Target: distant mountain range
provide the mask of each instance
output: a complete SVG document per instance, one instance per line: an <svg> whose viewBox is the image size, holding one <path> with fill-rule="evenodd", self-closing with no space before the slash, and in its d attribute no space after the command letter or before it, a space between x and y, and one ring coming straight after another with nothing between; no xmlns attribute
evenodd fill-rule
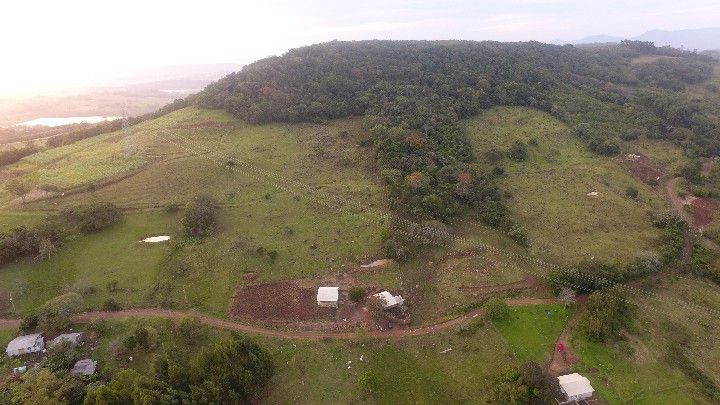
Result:
<svg viewBox="0 0 720 405"><path fill-rule="evenodd" d="M675 48L696 49L700 51L720 49L720 27L712 28L677 30L676 31L654 30L649 31L637 36L628 38L608 35L594 35L575 40L567 41L558 40L552 42L556 44L575 44L608 43L619 42L624 39L647 41L654 42L656 46L664 46L668 45Z"/></svg>

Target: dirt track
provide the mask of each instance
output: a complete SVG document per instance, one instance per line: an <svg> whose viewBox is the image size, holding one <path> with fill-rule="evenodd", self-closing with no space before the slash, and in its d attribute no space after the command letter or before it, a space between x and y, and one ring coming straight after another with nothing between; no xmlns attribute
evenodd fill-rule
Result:
<svg viewBox="0 0 720 405"><path fill-rule="evenodd" d="M186 311L170 310L155 308L139 308L112 312L104 311L89 312L76 315L73 319L77 322L87 322L105 319L122 319L132 317L154 318L153 317L177 320L187 317L194 317L204 324L213 327L255 335L291 339L301 339L314 340L326 338L349 339L357 337L356 332L327 332L274 330L208 316ZM383 338L398 338L425 335L440 331L446 330L483 315L484 309L478 309L457 318L436 324L415 328L396 329L385 331L371 331L367 334L372 337ZM548 304L562 302L555 299L509 299L507 305L514 306ZM15 328L20 325L21 319L0 319L0 327L9 328Z"/></svg>

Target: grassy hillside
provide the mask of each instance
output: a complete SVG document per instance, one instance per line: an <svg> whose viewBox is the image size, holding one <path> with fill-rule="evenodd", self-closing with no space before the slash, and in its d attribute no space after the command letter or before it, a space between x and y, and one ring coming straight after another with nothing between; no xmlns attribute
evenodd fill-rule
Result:
<svg viewBox="0 0 720 405"><path fill-rule="evenodd" d="M57 256L45 262L28 261L4 268L0 273L3 290L17 290L21 310L26 311L76 285L92 285L95 291L87 295L87 306L95 307L110 297L126 304L140 305L165 300L195 307L214 313L225 313L231 295L245 272L257 272L261 281L309 276L331 272L374 256L378 249L385 194L366 158L369 152L356 145L363 134L357 121L347 120L324 125L246 125L222 113L187 109L141 125L127 133L113 133L44 152L20 162L15 170L23 170L23 176L32 179L35 173L63 172L64 186L71 188L94 182L102 185L93 190L21 205L14 203L0 213L6 227L35 222L41 214L95 200L111 202L129 210L123 223L98 235L79 237L63 246ZM172 203L184 204L199 193L208 193L220 200L222 230L219 235L200 242L172 242L164 246L144 246L136 242L149 235L168 234L179 240L181 214L170 214L161 209ZM362 213L333 205L329 208L314 192L322 192L376 207L377 213ZM277 189L290 184L257 175L257 170L267 170L311 187L300 196ZM96 156L105 156L118 163L109 173L86 169L96 161ZM279 252L275 263L254 253L260 247ZM119 144L136 146L133 159L124 160L125 154ZM106 290L106 283L117 279L121 292L111 293ZM253 172L228 162L233 160L250 163ZM183 263L183 274L172 273L179 263ZM119 175L120 179L104 186L103 181Z"/></svg>
<svg viewBox="0 0 720 405"><path fill-rule="evenodd" d="M505 158L502 163L505 172L500 185L512 194L509 204L515 217L528 231L532 245L531 250L560 263L571 264L594 257L605 260L622 260L631 258L639 252L652 249L659 234L649 221L648 212L668 207L657 190L636 180L612 158L598 156L588 151L572 134L567 126L546 113L537 110L519 107L495 107L464 123L476 153L483 159L492 151L507 152L512 144L518 140L528 144L529 156L526 162L518 162ZM629 186L639 189L639 198L631 199L624 194ZM646 140L645 150L656 146ZM628 152L636 148L631 144L627 146ZM592 192L597 192L598 196L587 196Z"/></svg>

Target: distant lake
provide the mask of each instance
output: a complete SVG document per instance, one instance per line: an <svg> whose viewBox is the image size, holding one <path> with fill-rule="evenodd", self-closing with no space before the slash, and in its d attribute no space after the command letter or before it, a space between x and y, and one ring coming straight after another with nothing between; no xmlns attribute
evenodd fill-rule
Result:
<svg viewBox="0 0 720 405"><path fill-rule="evenodd" d="M15 124L15 126L39 126L39 125L51 127L55 127L65 125L81 123L91 123L91 124L123 118L122 117L110 116L85 116L83 117L73 117L51 118L39 118Z"/></svg>

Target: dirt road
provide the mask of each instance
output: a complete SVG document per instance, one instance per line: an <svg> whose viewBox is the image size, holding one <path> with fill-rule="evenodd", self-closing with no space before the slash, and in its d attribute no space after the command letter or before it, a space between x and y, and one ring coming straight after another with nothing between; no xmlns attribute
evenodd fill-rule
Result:
<svg viewBox="0 0 720 405"><path fill-rule="evenodd" d="M675 177L666 183L666 191L668 195L673 206L680 217L684 220L690 224L692 223L690 216L685 210L683 200L678 194L678 184L682 179L682 177Z"/></svg>
<svg viewBox="0 0 720 405"><path fill-rule="evenodd" d="M314 340L326 338L349 339L357 337L356 332L287 331L264 328L186 311L171 310L156 308L138 308L111 312L105 311L98 311L82 313L74 316L73 320L80 323L106 319L123 319L132 317L151 318L162 318L174 320L178 320L188 317L194 317L204 324L213 327L255 335L291 339L299 339ZM459 317L436 324L415 328L401 328L384 331L371 331L367 334L372 337L383 338L398 338L425 335L449 329L476 318L484 313L484 309L479 309ZM562 301L554 299L508 299L508 305L513 306L534 305L558 303ZM15 328L20 325L21 319L0 319L0 328Z"/></svg>

